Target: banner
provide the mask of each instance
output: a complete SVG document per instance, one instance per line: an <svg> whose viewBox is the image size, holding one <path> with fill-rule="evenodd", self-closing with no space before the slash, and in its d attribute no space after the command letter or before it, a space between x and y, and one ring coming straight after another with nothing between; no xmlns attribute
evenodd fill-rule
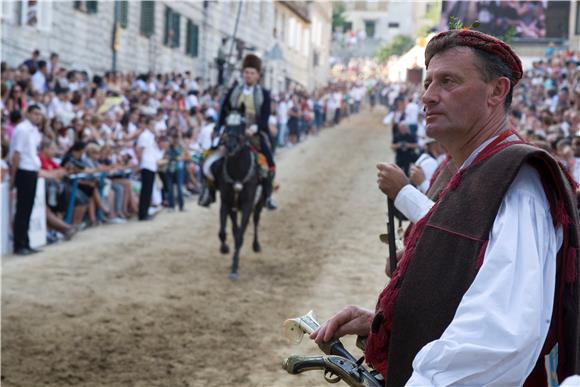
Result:
<svg viewBox="0 0 580 387"><path fill-rule="evenodd" d="M1 208L1 212L2 216L0 233L1 235L1 255L4 256L10 254L12 251L11 226L12 213L10 203L11 203L9 182L2 182L0 187Z"/></svg>
<svg viewBox="0 0 580 387"><path fill-rule="evenodd" d="M36 193L29 229L29 234L30 244L32 248L37 248L46 245L47 237L46 208L45 179L43 178L38 178Z"/></svg>
<svg viewBox="0 0 580 387"><path fill-rule="evenodd" d="M514 38L537 39L547 38L546 27L546 12L548 5L548 1L464 1L452 0L443 2L442 7L440 31L448 30L449 18L452 16L462 21L465 26L469 26L477 21L481 24L476 30L499 37L510 33Z"/></svg>
<svg viewBox="0 0 580 387"><path fill-rule="evenodd" d="M29 227L29 234L30 244L32 248L37 248L46 245L47 235L45 185L45 178L39 178L37 184L36 194ZM1 197L2 225L0 230L1 238L1 254L4 256L12 253L13 249L12 230L12 222L16 207L15 195L12 199L10 189L9 182L1 182Z"/></svg>

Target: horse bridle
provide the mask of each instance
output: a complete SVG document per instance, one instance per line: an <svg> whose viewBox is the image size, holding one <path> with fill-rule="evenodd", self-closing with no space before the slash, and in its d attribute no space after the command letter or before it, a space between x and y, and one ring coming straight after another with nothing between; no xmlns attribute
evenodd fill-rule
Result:
<svg viewBox="0 0 580 387"><path fill-rule="evenodd" d="M237 211L238 207L238 202L239 194L243 189L244 185L255 175L255 153L250 151L250 163L249 168L245 176L241 181L237 181L232 178L229 174L227 170L228 161L228 157L226 156L224 161L223 168L223 173L224 179L227 184L233 185L234 193L234 207Z"/></svg>

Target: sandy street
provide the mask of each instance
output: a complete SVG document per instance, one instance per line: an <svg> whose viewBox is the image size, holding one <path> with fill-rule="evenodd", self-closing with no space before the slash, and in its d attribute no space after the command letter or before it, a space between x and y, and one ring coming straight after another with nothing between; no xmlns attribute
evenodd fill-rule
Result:
<svg viewBox="0 0 580 387"><path fill-rule="evenodd" d="M383 273L387 248L379 242L378 234L385 231L385 198L376 187L375 162L391 158L387 130L381 123L385 110L379 109L343 121L340 126L327 130L292 149L285 149L278 158L278 178L281 188L276 197L280 209L263 214L261 232L262 253L254 254L251 248L252 230L247 232L240 265L240 280L234 284L227 279L232 255L220 255L217 235L219 205L214 204L210 210L200 208L192 201L186 202L186 213L161 213L154 221L96 228L80 233L72 242L46 247L42 253L28 258L9 258L4 260L2 271L2 386L323 386L327 385L320 371L293 377L281 369L281 362L287 355L320 353L314 343L307 339L297 346L290 345L281 337L281 325L285 319L303 314L312 308L322 322L343 306L354 303L373 308L378 293L387 280ZM359 356L359 351L347 340L348 346Z"/></svg>

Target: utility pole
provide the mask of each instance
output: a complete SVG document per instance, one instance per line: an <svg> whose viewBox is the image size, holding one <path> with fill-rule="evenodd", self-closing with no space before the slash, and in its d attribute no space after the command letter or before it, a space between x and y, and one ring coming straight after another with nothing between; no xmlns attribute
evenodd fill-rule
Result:
<svg viewBox="0 0 580 387"><path fill-rule="evenodd" d="M208 51L209 19L209 11L210 1L203 1L203 5L202 34L202 44L200 60L200 65L198 65L198 70L200 70L203 75L204 81L206 85L211 85L211 75L209 70L208 61Z"/></svg>
<svg viewBox="0 0 580 387"><path fill-rule="evenodd" d="M234 67L231 63L231 58L233 54L233 51L237 34L241 12L243 4L243 1L239 1L235 25L233 34L231 38L232 40L229 52L226 59L226 63L228 71L224 80L224 84L227 86L233 73Z"/></svg>
<svg viewBox="0 0 580 387"><path fill-rule="evenodd" d="M113 25L112 46L111 44L112 52L112 71L115 72L117 71L117 52L120 47L120 27L119 23L120 11L120 6L121 4L119 0L115 0L114 3L114 14Z"/></svg>

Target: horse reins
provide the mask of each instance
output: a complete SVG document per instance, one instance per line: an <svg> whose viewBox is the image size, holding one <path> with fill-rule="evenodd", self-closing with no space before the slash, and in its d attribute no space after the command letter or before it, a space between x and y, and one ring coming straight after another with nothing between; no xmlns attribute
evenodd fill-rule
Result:
<svg viewBox="0 0 580 387"><path fill-rule="evenodd" d="M238 200L239 194L242 190L245 184L254 176L255 172L254 163L255 165L255 157L254 153L250 151L250 165L248 170L244 178L240 181L235 181L229 174L227 170L228 161L228 157L225 157L223 168L223 172L224 178L226 183L233 185L234 193L234 207L237 212L238 208Z"/></svg>

